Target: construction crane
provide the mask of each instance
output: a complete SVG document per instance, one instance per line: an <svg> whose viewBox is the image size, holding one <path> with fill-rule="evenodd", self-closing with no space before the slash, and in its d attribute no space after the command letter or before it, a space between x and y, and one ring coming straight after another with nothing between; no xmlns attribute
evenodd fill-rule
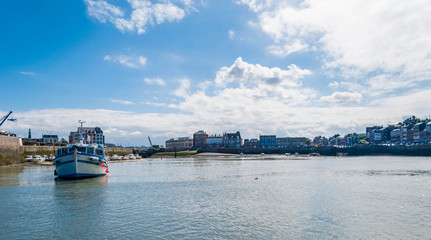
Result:
<svg viewBox="0 0 431 240"><path fill-rule="evenodd" d="M12 113L12 112L11 110L8 114L0 119L0 127L6 120L15 122L17 119L13 118L8 119L8 118Z"/></svg>
<svg viewBox="0 0 431 240"><path fill-rule="evenodd" d="M148 139L150 143L150 147L152 150L153 146L150 136L148 136Z"/></svg>

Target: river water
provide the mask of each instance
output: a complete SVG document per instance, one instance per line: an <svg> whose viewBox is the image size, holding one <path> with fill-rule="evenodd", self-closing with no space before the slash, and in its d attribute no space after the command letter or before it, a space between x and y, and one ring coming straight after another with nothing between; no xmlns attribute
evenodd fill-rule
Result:
<svg viewBox="0 0 431 240"><path fill-rule="evenodd" d="M0 239L206 239L429 239L431 235L431 157L394 157L390 156L346 157L293 157L264 155L266 156L181 158L156 159L132 162L111 162L109 176L78 180L60 180L53 177L54 166L32 166L0 168Z"/></svg>

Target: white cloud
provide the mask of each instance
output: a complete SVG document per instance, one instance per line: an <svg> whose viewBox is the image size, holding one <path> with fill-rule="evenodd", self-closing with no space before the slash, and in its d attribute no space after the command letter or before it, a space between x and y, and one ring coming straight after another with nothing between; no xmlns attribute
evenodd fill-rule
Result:
<svg viewBox="0 0 431 240"><path fill-rule="evenodd" d="M141 56L135 57L131 56L121 55L114 56L106 55L104 58L104 60L116 63L118 63L130 68L138 68L142 67L146 65L147 60L145 57Z"/></svg>
<svg viewBox="0 0 431 240"><path fill-rule="evenodd" d="M105 1L83 0L86 2L87 6L87 10L89 15L94 17L100 21L104 23L107 21L112 21L117 17L122 17L124 14L122 10L118 7L110 4Z"/></svg>
<svg viewBox="0 0 431 240"><path fill-rule="evenodd" d="M378 89L380 94L406 87L402 82L407 80L411 83L407 86L414 86L414 82L422 81L431 79L431 19L428 15L431 11L431 4L422 0L416 0L401 2L393 0L387 1L359 0L305 0L300 2L296 1L248 0L236 0L237 3L246 5L257 14L258 20L254 25L259 27L273 39L273 44L267 48L270 53L281 56L286 56L293 53L309 51L316 51L324 56L321 57L324 68L330 75L338 75L347 79L362 79L365 87L375 90L386 85L383 89ZM391 80L397 82L397 84L391 84Z"/></svg>
<svg viewBox="0 0 431 240"><path fill-rule="evenodd" d="M135 31L139 34L145 33L148 26L168 22L178 21L184 18L189 10L197 11L194 7L193 1L189 0L177 1L179 5L172 3L175 1L164 0L154 3L148 0L127 0L131 8L131 14L127 17L124 16L124 12L117 6L110 4L103 0L84 0L87 3L88 15L93 16L101 22L110 22L115 25L116 28L122 32L131 31Z"/></svg>
<svg viewBox="0 0 431 240"><path fill-rule="evenodd" d="M233 30L229 30L228 33L230 39L233 40L235 36L235 32Z"/></svg>
<svg viewBox="0 0 431 240"><path fill-rule="evenodd" d="M151 79L150 78L146 78L145 77L144 82L149 85L156 84L160 86L165 86L166 84L166 83L163 79L159 78L155 78Z"/></svg>
<svg viewBox="0 0 431 240"><path fill-rule="evenodd" d="M179 80L180 85L181 86L172 93L176 96L185 98L189 94L190 86L191 84L189 79L184 78L184 79Z"/></svg>
<svg viewBox="0 0 431 240"><path fill-rule="evenodd" d="M19 72L20 74L25 75L35 76L37 74L34 72Z"/></svg>
<svg viewBox="0 0 431 240"><path fill-rule="evenodd" d="M331 105L351 104L352 103L360 103L362 98L362 94L356 92L350 93L352 92L334 92L332 95L328 96L321 97L320 100L323 103Z"/></svg>
<svg viewBox="0 0 431 240"><path fill-rule="evenodd" d="M136 104L130 101L124 100L114 99L109 100L113 103L116 103L126 105L134 105Z"/></svg>
<svg viewBox="0 0 431 240"><path fill-rule="evenodd" d="M86 126L100 126L104 132L107 142L124 143L129 142L136 145L145 145L147 141L145 136L151 136L157 144L164 144L164 141L172 137L185 136L190 136L199 129L203 129L212 134L239 130L244 138L258 137L259 133L272 133L281 136L305 136L311 138L318 135L330 136L336 133L345 134L349 132L364 132L366 126L394 123L401 121L403 116L410 115L420 116L431 109L431 102L427 100L431 94L431 88L407 93L401 96L376 101L366 107L311 107L291 106L280 101L273 101L269 99L257 99L246 96L250 93L254 90L239 89L226 89L218 95L211 97L201 92L197 92L191 95L177 107L187 110L187 114L180 113L174 114L139 113L101 109L52 109L32 110L25 112L14 112L15 116L20 121L16 124L8 126L8 130L16 133L20 136L25 136L31 127L34 136L40 135L44 132L49 131L58 133L60 137L67 137L70 131L76 130L79 119L88 121Z"/></svg>
<svg viewBox="0 0 431 240"><path fill-rule="evenodd" d="M225 86L227 84L233 82L239 82L242 84L253 84L276 85L284 86L289 87L293 87L301 85L299 79L306 75L312 74L309 70L303 70L299 68L293 64L288 67L288 70L283 70L277 67L271 68L265 67L258 64L250 64L243 61L240 56L231 67L224 67L219 71L217 72L215 81L217 85Z"/></svg>

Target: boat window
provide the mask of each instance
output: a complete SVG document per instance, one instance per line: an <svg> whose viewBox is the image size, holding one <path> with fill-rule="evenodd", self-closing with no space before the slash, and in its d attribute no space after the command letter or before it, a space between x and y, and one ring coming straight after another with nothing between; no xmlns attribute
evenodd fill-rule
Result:
<svg viewBox="0 0 431 240"><path fill-rule="evenodd" d="M62 148L61 148L57 150L57 156L62 154Z"/></svg>
<svg viewBox="0 0 431 240"><path fill-rule="evenodd" d="M86 151L86 147L77 147L77 151L80 152L81 152L85 153Z"/></svg>
<svg viewBox="0 0 431 240"><path fill-rule="evenodd" d="M90 154L94 154L94 147L87 147L87 152Z"/></svg>
<svg viewBox="0 0 431 240"><path fill-rule="evenodd" d="M61 150L62 154L65 154L69 152L68 149L69 148L62 148Z"/></svg>
<svg viewBox="0 0 431 240"><path fill-rule="evenodd" d="M105 155L103 153L103 149L96 149L96 155Z"/></svg>

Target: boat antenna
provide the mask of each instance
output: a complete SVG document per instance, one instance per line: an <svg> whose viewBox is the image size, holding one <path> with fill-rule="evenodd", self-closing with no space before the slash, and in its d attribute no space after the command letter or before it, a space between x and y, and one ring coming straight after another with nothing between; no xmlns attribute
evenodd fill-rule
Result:
<svg viewBox="0 0 431 240"><path fill-rule="evenodd" d="M80 120L77 122L81 124L80 139L81 141L85 140L83 138L83 124L87 122L86 121L82 121Z"/></svg>

